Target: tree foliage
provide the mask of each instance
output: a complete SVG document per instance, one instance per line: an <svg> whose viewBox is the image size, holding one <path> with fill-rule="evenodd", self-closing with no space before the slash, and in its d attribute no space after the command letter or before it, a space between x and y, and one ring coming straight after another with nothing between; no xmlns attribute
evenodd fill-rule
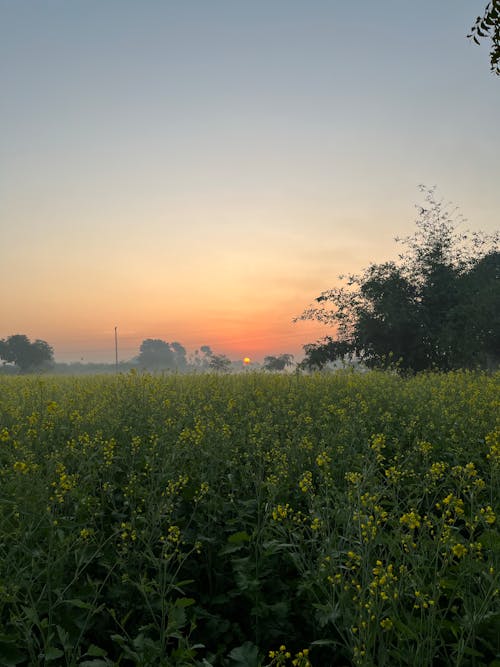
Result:
<svg viewBox="0 0 500 667"><path fill-rule="evenodd" d="M231 362L229 358L225 355L221 354L212 354L208 364L208 368L213 371L220 372L228 372L231 367Z"/></svg>
<svg viewBox="0 0 500 667"><path fill-rule="evenodd" d="M137 361L140 366L148 370L184 370L187 364L185 348L178 342L169 343L160 339L146 339L141 343L140 352Z"/></svg>
<svg viewBox="0 0 500 667"><path fill-rule="evenodd" d="M490 0L486 6L483 16L478 16L474 24L468 37L472 39L476 44L480 44L481 39L491 39L490 55L491 71L500 76L500 0Z"/></svg>
<svg viewBox="0 0 500 667"><path fill-rule="evenodd" d="M458 227L462 222L461 217L436 198L434 189L420 188L425 194L424 204L419 206L415 234L403 239L395 239L406 248L397 261L372 264L360 275L341 276L345 284L322 293L316 300L316 305L306 310L299 319L314 319L336 326L336 335L306 346L304 365L310 368L321 368L328 362L349 356L358 358L370 367L389 367L397 362L401 369L416 371L431 369L448 370L463 367L492 367L500 363L500 257L498 235L459 232Z"/></svg>
<svg viewBox="0 0 500 667"><path fill-rule="evenodd" d="M34 371L50 367L53 361L53 348L45 341L38 339L31 343L27 335L16 334L0 340L0 358L6 363L13 363L18 367L21 372L25 372Z"/></svg>
<svg viewBox="0 0 500 667"><path fill-rule="evenodd" d="M224 354L216 354L209 345L202 345L199 349L195 350L190 360L190 366L192 370L204 372L208 371L225 372L231 369L231 361Z"/></svg>
<svg viewBox="0 0 500 667"><path fill-rule="evenodd" d="M282 371L289 366L293 365L293 355L285 353L277 356L266 356L264 360L263 369L270 371Z"/></svg>

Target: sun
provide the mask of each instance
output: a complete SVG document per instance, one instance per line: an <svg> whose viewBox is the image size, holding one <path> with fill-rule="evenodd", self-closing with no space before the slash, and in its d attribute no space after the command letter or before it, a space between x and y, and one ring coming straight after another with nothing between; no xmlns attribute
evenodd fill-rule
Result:
<svg viewBox="0 0 500 667"><path fill-rule="evenodd" d="M247 365L251 363L251 359L248 357L244 357L243 362L246 366Z"/></svg>

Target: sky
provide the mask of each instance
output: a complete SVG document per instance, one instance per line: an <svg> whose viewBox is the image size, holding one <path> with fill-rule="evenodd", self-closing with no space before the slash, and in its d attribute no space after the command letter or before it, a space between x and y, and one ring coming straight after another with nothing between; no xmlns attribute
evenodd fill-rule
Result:
<svg viewBox="0 0 500 667"><path fill-rule="evenodd" d="M484 11L485 0L357 0L25 0L0 0L0 338L19 333L48 341L54 348L56 360L114 361L114 326L118 327L120 360L132 359L145 337L181 342L190 352L203 344L234 359L292 352L299 359L303 345L329 332L316 322L292 323L319 293L338 284L339 273L360 271L370 263L394 258L399 250L393 238L413 231L420 183L437 186L438 195L458 206L470 228L490 232L498 228L499 197L500 79L490 73L487 45L475 46L465 37L476 16Z"/></svg>

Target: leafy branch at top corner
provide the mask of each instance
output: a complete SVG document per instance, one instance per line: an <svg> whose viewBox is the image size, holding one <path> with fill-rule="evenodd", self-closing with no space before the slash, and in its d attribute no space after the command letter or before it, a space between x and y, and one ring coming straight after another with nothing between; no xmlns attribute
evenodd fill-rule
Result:
<svg viewBox="0 0 500 667"><path fill-rule="evenodd" d="M491 39L490 56L490 68L493 73L500 76L500 0L490 0L486 6L483 16L478 16L467 37L475 43L479 45L481 39Z"/></svg>

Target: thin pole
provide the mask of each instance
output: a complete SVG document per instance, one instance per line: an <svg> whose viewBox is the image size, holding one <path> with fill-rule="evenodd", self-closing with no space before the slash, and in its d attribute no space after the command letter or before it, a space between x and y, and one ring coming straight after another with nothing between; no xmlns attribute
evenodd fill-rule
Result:
<svg viewBox="0 0 500 667"><path fill-rule="evenodd" d="M117 327L116 325L114 329L115 333L115 365L116 371L118 374L118 344L117 331Z"/></svg>

